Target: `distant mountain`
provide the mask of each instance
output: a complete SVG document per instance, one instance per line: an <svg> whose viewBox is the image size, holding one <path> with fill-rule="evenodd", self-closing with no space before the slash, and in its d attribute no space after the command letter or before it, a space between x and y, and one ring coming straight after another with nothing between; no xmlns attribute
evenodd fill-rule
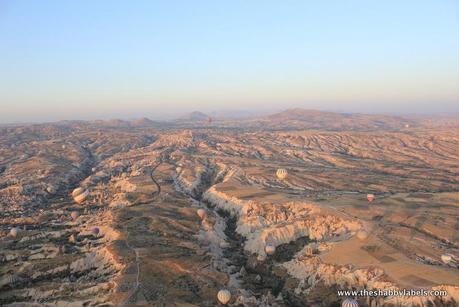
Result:
<svg viewBox="0 0 459 307"><path fill-rule="evenodd" d="M149 119L150 118L143 118L135 119L130 121L130 125L132 126L139 127L151 126L155 124L155 122Z"/></svg>
<svg viewBox="0 0 459 307"><path fill-rule="evenodd" d="M198 111L195 111L180 118L179 119L179 120L186 121L203 121L208 120L209 116L209 115L206 114Z"/></svg>
<svg viewBox="0 0 459 307"><path fill-rule="evenodd" d="M333 130L364 130L387 129L398 129L419 126L416 120L398 116L379 115L350 113L340 113L312 110L298 109L292 109L255 119L256 123L270 128L295 129L310 129Z"/></svg>

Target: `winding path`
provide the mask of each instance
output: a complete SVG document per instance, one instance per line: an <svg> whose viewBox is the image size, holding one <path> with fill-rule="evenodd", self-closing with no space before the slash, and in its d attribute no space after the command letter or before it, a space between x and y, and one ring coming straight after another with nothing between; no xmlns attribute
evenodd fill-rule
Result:
<svg viewBox="0 0 459 307"><path fill-rule="evenodd" d="M129 236L130 234L128 230L128 226L126 224L125 229L126 234L127 232L126 240L125 238L126 245L130 250L134 252L135 256L136 268L136 280L134 288L130 291L130 293L126 299L120 306L127 306L127 304L130 304L135 303L135 296L139 288L140 284L140 259L138 251L129 244ZM150 177L155 185L156 185L157 189L152 195L156 197L160 195L161 191L161 187L159 183L154 179L153 174L156 169L163 163L162 158L152 169L150 173Z"/></svg>

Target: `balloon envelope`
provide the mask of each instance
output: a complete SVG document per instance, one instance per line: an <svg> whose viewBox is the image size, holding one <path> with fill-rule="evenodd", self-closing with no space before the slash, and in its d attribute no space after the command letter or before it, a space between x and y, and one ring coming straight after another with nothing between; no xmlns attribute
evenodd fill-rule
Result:
<svg viewBox="0 0 459 307"><path fill-rule="evenodd" d="M18 234L18 229L16 227L12 227L14 228L11 228L10 233L10 235L14 238L16 238Z"/></svg>
<svg viewBox="0 0 459 307"><path fill-rule="evenodd" d="M50 194L54 194L56 191L54 187L52 186L48 186L46 189L46 191Z"/></svg>
<svg viewBox="0 0 459 307"><path fill-rule="evenodd" d="M225 305L229 302L231 298L231 294L228 290L224 289L218 292L217 297L219 302Z"/></svg>
<svg viewBox="0 0 459 307"><path fill-rule="evenodd" d="M448 254L442 254L441 256L441 260L446 264L447 264L452 261L452 256Z"/></svg>
<svg viewBox="0 0 459 307"><path fill-rule="evenodd" d="M282 180L286 178L288 173L286 169L279 169L276 171L276 175L278 179Z"/></svg>
<svg viewBox="0 0 459 307"><path fill-rule="evenodd" d="M206 211L203 209L198 209L197 211L197 215L202 219L204 219L206 216Z"/></svg>
<svg viewBox="0 0 459 307"><path fill-rule="evenodd" d="M357 301L353 299L349 298L345 299L342 303L342 307L358 307L359 305Z"/></svg>
<svg viewBox="0 0 459 307"><path fill-rule="evenodd" d="M265 250L266 254L271 255L273 255L275 253L276 247L274 245L270 244L268 244L267 246L266 244Z"/></svg>
<svg viewBox="0 0 459 307"><path fill-rule="evenodd" d="M83 190L83 192L74 196L74 199L76 203L81 204L86 199L89 194L89 191L87 190Z"/></svg>
<svg viewBox="0 0 459 307"><path fill-rule="evenodd" d="M75 189L72 192L72 197L75 197L80 194L84 192L84 189L81 187L79 187Z"/></svg>
<svg viewBox="0 0 459 307"><path fill-rule="evenodd" d="M364 240L368 237L368 233L364 230L359 230L356 235L359 240Z"/></svg>
<svg viewBox="0 0 459 307"><path fill-rule="evenodd" d="M91 232L95 235L98 235L100 231L98 227L93 227L95 228L92 228Z"/></svg>
<svg viewBox="0 0 459 307"><path fill-rule="evenodd" d="M373 194L367 194L367 199L370 203L371 202L375 199L375 195Z"/></svg>

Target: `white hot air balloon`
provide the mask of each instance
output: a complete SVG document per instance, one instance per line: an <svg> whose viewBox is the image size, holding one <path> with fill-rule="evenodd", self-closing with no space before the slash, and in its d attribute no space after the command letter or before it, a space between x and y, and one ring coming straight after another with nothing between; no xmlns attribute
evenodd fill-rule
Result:
<svg viewBox="0 0 459 307"><path fill-rule="evenodd" d="M364 230L359 230L356 235L356 237L360 240L364 240L368 237L368 233Z"/></svg>
<svg viewBox="0 0 459 307"><path fill-rule="evenodd" d="M14 228L11 228L10 233L11 237L16 238L18 234L19 231L18 230L16 227L12 227Z"/></svg>
<svg viewBox="0 0 459 307"><path fill-rule="evenodd" d="M451 255L449 254L442 254L441 256L441 260L446 264L450 263L453 259Z"/></svg>
<svg viewBox="0 0 459 307"><path fill-rule="evenodd" d="M206 218L206 214L207 215L205 210L203 209L198 209L197 212L197 214L202 220Z"/></svg>
<svg viewBox="0 0 459 307"><path fill-rule="evenodd" d="M48 186L46 189L46 191L50 194L54 194L56 193L56 189L52 186Z"/></svg>
<svg viewBox="0 0 459 307"><path fill-rule="evenodd" d="M271 244L267 244L265 247L265 251L267 255L273 255L275 252L276 248L275 246Z"/></svg>
<svg viewBox="0 0 459 307"><path fill-rule="evenodd" d="M230 291L226 290L227 289L223 289L218 292L217 297L218 300L221 304L225 305L229 302L231 298L231 294Z"/></svg>
<svg viewBox="0 0 459 307"><path fill-rule="evenodd" d="M367 194L367 199L370 203L375 199L375 195L373 194Z"/></svg>
<svg viewBox="0 0 459 307"><path fill-rule="evenodd" d="M81 204L86 199L89 194L89 191L86 189L80 188L76 188L72 193L73 198L76 203Z"/></svg>
<svg viewBox="0 0 459 307"><path fill-rule="evenodd" d="M358 307L359 305L357 301L353 299L349 298L348 298L343 301L341 306L344 307Z"/></svg>
<svg viewBox="0 0 459 307"><path fill-rule="evenodd" d="M286 169L281 169L283 168L276 170L276 175L279 180L284 180L287 176L288 174Z"/></svg>

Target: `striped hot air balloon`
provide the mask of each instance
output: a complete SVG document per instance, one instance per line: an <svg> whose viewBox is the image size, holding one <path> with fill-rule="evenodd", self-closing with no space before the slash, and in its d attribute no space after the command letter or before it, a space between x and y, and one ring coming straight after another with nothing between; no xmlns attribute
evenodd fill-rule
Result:
<svg viewBox="0 0 459 307"><path fill-rule="evenodd" d="M223 289L218 292L217 297L218 300L221 304L225 305L229 302L231 298L231 294L230 291L226 290L227 289Z"/></svg>
<svg viewBox="0 0 459 307"><path fill-rule="evenodd" d="M351 298L348 298L343 301L341 306L344 307L358 307L359 305L357 301Z"/></svg>
<svg viewBox="0 0 459 307"><path fill-rule="evenodd" d="M282 168L276 171L276 175L279 180L282 180L286 178L288 174L287 170Z"/></svg>

